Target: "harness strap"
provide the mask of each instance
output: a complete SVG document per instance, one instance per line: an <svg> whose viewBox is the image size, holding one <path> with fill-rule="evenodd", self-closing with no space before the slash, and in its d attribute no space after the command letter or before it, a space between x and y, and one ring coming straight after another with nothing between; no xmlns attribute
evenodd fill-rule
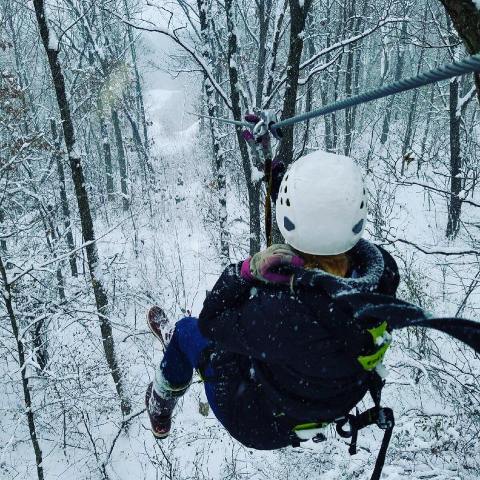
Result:
<svg viewBox="0 0 480 480"><path fill-rule="evenodd" d="M272 167L272 160L270 156L265 159L264 169L266 184L265 207L265 230L267 247L272 246L272 188L273 184Z"/></svg>
<svg viewBox="0 0 480 480"><path fill-rule="evenodd" d="M358 431L370 425L376 425L381 429L385 431L380 450L375 465L371 480L379 480L385 461L387 451L395 423L393 409L376 406L360 414L357 409L356 415L348 415L336 422L336 429L338 434L343 438L351 438L349 452L351 456L357 453L357 443ZM348 430L343 428L348 424Z"/></svg>
<svg viewBox="0 0 480 480"><path fill-rule="evenodd" d="M392 423L391 427L387 428L385 431L380 450L376 461L374 470L372 474L371 480L380 480L381 475L385 461L386 455L388 448L392 435L394 423L393 412L392 413Z"/></svg>
<svg viewBox="0 0 480 480"><path fill-rule="evenodd" d="M350 414L336 421L336 432L343 438L351 438L349 450L350 455L356 454L357 450L357 445L358 431L370 425L375 425L385 431L383 439L371 478L371 480L380 480L381 473L384 465L388 448L395 423L393 409L381 407L381 393L385 382L378 374L374 373L371 377L369 390L375 406L360 414L357 407L355 415ZM348 425L347 429L344 428Z"/></svg>

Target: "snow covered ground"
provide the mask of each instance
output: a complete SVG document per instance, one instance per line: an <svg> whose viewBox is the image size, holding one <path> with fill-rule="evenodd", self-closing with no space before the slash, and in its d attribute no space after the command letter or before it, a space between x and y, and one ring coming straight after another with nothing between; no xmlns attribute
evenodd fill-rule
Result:
<svg viewBox="0 0 480 480"><path fill-rule="evenodd" d="M88 365L103 362L95 319L86 310L84 322L65 325L66 315L53 319L66 334L51 348L58 353L59 373L63 354L81 359L77 371L63 372L65 378L58 378L58 399L51 391L45 392L45 403L51 411L55 402L70 404L67 417L45 425L41 440L45 456L44 465L48 479L108 479L112 480L153 479L249 479L253 480L321 478L325 480L350 479L366 480L370 478L383 433L373 428L360 432L358 455L349 457L347 442L337 436L332 428L326 428L328 441L318 444L309 442L300 448L269 452L253 451L233 441L210 413L205 417L199 411L200 402L205 402L201 383L194 384L177 409L172 434L167 441L156 443L149 431L144 406L144 392L161 357L161 346L147 330L144 321L146 309L156 302L165 308L173 322L188 311L198 315L207 289L212 286L221 270L213 239L216 235L208 225L204 202L208 196L207 180L210 167L208 155L202 152L199 123L187 114L195 97L181 85L159 85L158 77L146 97L158 184L154 194L155 208L151 212L137 193L131 216L97 220L99 236L118 223L122 224L99 241L105 275L115 316L115 336L135 415L127 431L118 435L121 426L116 399L108 372L101 378L88 378ZM480 477L478 430L467 419L479 409L474 387L478 387L480 363L468 350L443 336L419 331L398 335L386 363L390 373L383 403L395 409L397 422L383 477L387 480L422 479L451 480L472 480ZM402 295L440 314L452 314L464 294L464 286L474 279L468 262L453 269L447 257L425 255L396 241L389 249L398 260L403 273ZM393 238L408 238L411 242L438 248L463 248L461 239L449 246L443 239L445 207L438 199L425 199L422 187L403 186L383 194L395 196L395 207L385 220ZM34 466L22 405L1 405L17 411L13 427L0 418L0 478L35 478ZM68 375L83 379L85 392L82 414L75 406L76 399L68 397ZM475 291L469 298L463 315L473 316L480 299ZM232 196L229 208L229 217L242 217L239 201ZM65 430L79 441L61 445ZM369 179L373 192L382 179ZM82 344L92 354L87 359L81 352ZM466 207L465 214L473 218L476 213ZM241 259L241 244L233 253ZM444 390L443 400L439 398L438 389ZM243 225L240 221L235 228L241 232Z"/></svg>
<svg viewBox="0 0 480 480"><path fill-rule="evenodd" d="M211 287L221 269L204 222L200 201L209 166L207 158L200 156L196 122L181 130L169 127L182 124L183 112L178 92L154 89L147 95L157 158L171 179L158 194L158 210L151 216L139 211L135 221L139 228L137 257L132 251L128 232L124 231L106 239L103 246L110 254L118 248L126 264L122 273L135 302L125 306L125 321L139 333L145 333L142 314L153 301L165 306L172 319L178 319L187 309L198 315L207 289ZM119 438L108 467L112 479L196 478L215 479L239 478L258 479L297 479L314 476L324 479L369 479L382 437L382 431L372 428L359 434L359 453L354 457L349 457L347 442L339 438L331 427L327 429L328 442L318 444L310 442L299 448L273 452L261 452L248 449L231 439L209 412L207 419L199 413L199 401L205 401L201 383L196 383L184 398L176 412L173 433L167 441L157 444L149 432L147 416L143 413L131 425L128 434ZM397 422L383 477L390 480L411 478L449 480L478 478L478 464L474 453L479 445L477 438L465 439L461 404L454 402L461 386L478 380L479 365L466 349L440 335L408 332L399 336L386 363L390 373L383 403L396 409ZM452 313L452 306L458 303L455 296L459 274L438 263L438 258L424 255L400 244L390 249L395 255L411 259L409 282L429 294L421 300L438 313ZM396 234L423 245L438 246L440 226L431 223L432 212L427 209L420 187L402 187L396 191L396 208L389 218ZM136 338L122 352L130 380L136 411L142 408L144 390L161 356L160 345L148 334ZM449 394L451 401L441 401L437 391L439 381ZM421 348L433 349L436 360L422 358ZM411 297L415 287L407 288L404 283L401 290L406 297ZM451 291L451 297L438 300L437 291ZM111 442L116 432L113 428L109 439L103 432L101 436ZM447 368L450 374L439 374L439 365ZM442 358L452 359L452 366L444 365ZM436 210L438 216L445 218L445 213ZM192 164L191 159L196 157L200 160Z"/></svg>

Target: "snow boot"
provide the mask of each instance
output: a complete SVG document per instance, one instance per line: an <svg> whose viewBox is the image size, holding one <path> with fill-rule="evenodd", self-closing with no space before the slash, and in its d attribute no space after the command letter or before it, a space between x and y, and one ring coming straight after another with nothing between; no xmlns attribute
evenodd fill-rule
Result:
<svg viewBox="0 0 480 480"><path fill-rule="evenodd" d="M145 401L153 435L158 439L164 439L169 435L171 427L172 413L179 397L173 397L166 399L157 394L153 388L153 382L148 385L146 393Z"/></svg>
<svg viewBox="0 0 480 480"><path fill-rule="evenodd" d="M171 338L171 329L168 318L165 312L158 306L152 306L147 313L147 322L148 326L157 339L159 339L162 344L165 350Z"/></svg>
<svg viewBox="0 0 480 480"><path fill-rule="evenodd" d="M147 388L145 401L151 425L152 432L157 439L162 439L168 436L171 428L172 413L179 398L186 392L190 385L190 383L180 386L172 386L164 377L161 370L157 370L154 382L150 383Z"/></svg>

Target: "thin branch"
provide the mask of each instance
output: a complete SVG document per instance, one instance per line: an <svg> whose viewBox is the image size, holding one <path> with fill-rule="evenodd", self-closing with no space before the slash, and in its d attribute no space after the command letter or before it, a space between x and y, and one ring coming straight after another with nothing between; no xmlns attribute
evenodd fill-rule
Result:
<svg viewBox="0 0 480 480"><path fill-rule="evenodd" d="M424 183L406 180L405 181L397 182L397 185L402 185L407 186L416 185L440 193L444 194L450 197L458 197L462 202L476 207L480 207L480 204L460 197L460 196L449 191L443 190Z"/></svg>
<svg viewBox="0 0 480 480"><path fill-rule="evenodd" d="M323 56L335 50L352 44L370 35L383 26L392 23L396 23L409 21L405 19L389 18L379 21L375 26L368 29L355 36L349 38L336 43L318 52L300 65L300 70L302 70L309 66ZM264 107L270 104L272 97L287 80L287 75L283 75L264 103Z"/></svg>
<svg viewBox="0 0 480 480"><path fill-rule="evenodd" d="M320 65L316 67L309 72L307 77L299 79L298 84L301 85L305 85L311 80L313 76L327 69L336 62L343 52L341 52L335 56L332 60L326 63Z"/></svg>
<svg viewBox="0 0 480 480"><path fill-rule="evenodd" d="M179 46L191 55L195 61L197 63L208 78L214 88L220 96L229 110L232 110L232 106L225 91L222 88L215 79L214 76L208 66L200 55L194 51L193 47L188 46L187 44L177 37L176 33L169 30L155 27L148 27L137 25L124 18L110 10L105 9L111 14L127 25L128 25L137 30L159 33L168 37L174 41Z"/></svg>
<svg viewBox="0 0 480 480"><path fill-rule="evenodd" d="M437 249L425 246L420 246L413 242L397 237L387 238L388 242L393 244L397 242L403 243L413 247L418 250L425 254L430 255L460 256L465 255L480 255L480 250L474 250L476 249L468 250L464 250L452 248Z"/></svg>
<svg viewBox="0 0 480 480"><path fill-rule="evenodd" d="M97 242L109 234L116 229L125 222L130 219L128 218L123 219L123 220L103 234L99 236L94 240L85 242L81 245L73 250L66 253L49 261L37 266L32 265L24 271L20 273L10 281L6 285L11 286L23 277L31 272L35 270L40 270L44 269L50 265L61 261L66 260L73 254Z"/></svg>
<svg viewBox="0 0 480 480"><path fill-rule="evenodd" d="M145 408L124 418L116 435L113 440L106 458L104 462L103 463L103 467L104 469L109 460L111 456L117 441L125 427L135 418L139 416L145 412L147 408Z"/></svg>

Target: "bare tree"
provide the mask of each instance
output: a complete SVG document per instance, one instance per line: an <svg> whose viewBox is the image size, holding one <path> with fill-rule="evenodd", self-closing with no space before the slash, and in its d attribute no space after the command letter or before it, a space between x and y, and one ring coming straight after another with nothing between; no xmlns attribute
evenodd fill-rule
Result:
<svg viewBox="0 0 480 480"><path fill-rule="evenodd" d="M60 112L65 141L80 215L83 237L86 243L86 249L89 271L97 309L105 355L121 404L121 410L124 415L128 415L131 409L129 400L126 396L122 377L116 356L112 328L108 315L108 299L106 290L102 283L99 273L100 264L90 206L81 159L75 145L74 125L72 120L66 91L65 82L59 58L59 45L55 41L55 37L49 28L43 0L34 0L35 13L43 45L47 55L58 105Z"/></svg>
<svg viewBox="0 0 480 480"><path fill-rule="evenodd" d="M300 2L296 0L289 0L290 16L291 20L290 29L289 50L287 62L286 85L281 119L289 118L295 115L296 111L299 76L300 74L300 64L302 56L304 43L306 19L313 1L307 0ZM278 155L279 160L288 165L293 161L294 135L294 127L285 129Z"/></svg>

